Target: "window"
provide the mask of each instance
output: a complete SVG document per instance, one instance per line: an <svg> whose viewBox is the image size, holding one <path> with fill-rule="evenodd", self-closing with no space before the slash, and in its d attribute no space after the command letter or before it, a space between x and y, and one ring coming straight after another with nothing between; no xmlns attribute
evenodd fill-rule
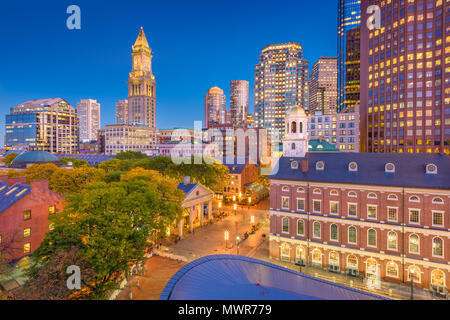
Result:
<svg viewBox="0 0 450 320"><path fill-rule="evenodd" d="M353 191L352 191L348 193L348 197L351 197L356 198L357 197L357 193Z"/></svg>
<svg viewBox="0 0 450 320"><path fill-rule="evenodd" d="M411 196L409 199L410 202L414 202L419 203L420 201L419 197L415 196Z"/></svg>
<svg viewBox="0 0 450 320"><path fill-rule="evenodd" d="M375 205L368 205L367 208L367 217L370 219L376 219L377 217L377 206Z"/></svg>
<svg viewBox="0 0 450 320"><path fill-rule="evenodd" d="M281 256L282 260L287 261L285 260L290 261L290 246L285 243L283 243L281 247Z"/></svg>
<svg viewBox="0 0 450 320"><path fill-rule="evenodd" d="M296 161L292 161L291 164L291 169L298 169L298 162ZM293 144L293 149L292 147L293 151L295 148L295 144Z"/></svg>
<svg viewBox="0 0 450 320"><path fill-rule="evenodd" d="M369 229L368 232L368 246L375 247L377 246L377 234L375 230L373 229Z"/></svg>
<svg viewBox="0 0 450 320"><path fill-rule="evenodd" d="M443 257L443 241L441 238L437 237L433 239L433 256L442 257Z"/></svg>
<svg viewBox="0 0 450 320"><path fill-rule="evenodd" d="M393 231L392 231L388 233L388 249L391 250L397 250L398 246L398 240L397 233Z"/></svg>
<svg viewBox="0 0 450 320"><path fill-rule="evenodd" d="M419 236L415 234L413 234L409 236L409 251L410 253L419 254L420 252L420 247Z"/></svg>
<svg viewBox="0 0 450 320"><path fill-rule="evenodd" d="M303 236L305 233L305 225L303 220L298 220L297 223L297 235L299 235Z"/></svg>
<svg viewBox="0 0 450 320"><path fill-rule="evenodd" d="M330 201L330 214L338 215L336 214L338 214L339 204L339 203L334 201Z"/></svg>
<svg viewBox="0 0 450 320"><path fill-rule="evenodd" d="M387 276L394 278L398 278L399 274L399 270L398 265L394 262L390 261L392 262L387 263L386 268L386 272Z"/></svg>
<svg viewBox="0 0 450 320"><path fill-rule="evenodd" d="M432 201L433 204L444 204L444 202L442 198L434 198Z"/></svg>
<svg viewBox="0 0 450 320"><path fill-rule="evenodd" d="M282 209L290 210L288 209L290 209L290 204L289 202L290 198L288 197L282 197Z"/></svg>
<svg viewBox="0 0 450 320"><path fill-rule="evenodd" d="M355 227L349 227L348 232L348 242L351 244L356 244L357 242L357 231Z"/></svg>
<svg viewBox="0 0 450 320"><path fill-rule="evenodd" d="M336 190L331 190L330 193L330 195L335 196L339 196L339 192Z"/></svg>
<svg viewBox="0 0 450 320"><path fill-rule="evenodd" d="M420 222L420 210L418 209L410 209L409 212L409 222L413 224L419 224Z"/></svg>
<svg viewBox="0 0 450 320"><path fill-rule="evenodd" d="M337 252L333 251L329 253L329 264L334 266L338 266L340 265L339 260L339 254Z"/></svg>
<svg viewBox="0 0 450 320"><path fill-rule="evenodd" d="M434 211L432 212L433 222L433 226L443 227L444 226L444 222L443 217L444 213L439 211Z"/></svg>
<svg viewBox="0 0 450 320"><path fill-rule="evenodd" d="M338 226L336 224L332 224L330 227L330 240L334 241L338 241Z"/></svg>
<svg viewBox="0 0 450 320"><path fill-rule="evenodd" d="M289 233L289 218L282 218L282 232L285 233Z"/></svg>
<svg viewBox="0 0 450 320"><path fill-rule="evenodd" d="M300 211L304 211L305 209L305 199L297 199L297 210Z"/></svg>
<svg viewBox="0 0 450 320"><path fill-rule="evenodd" d="M297 193L304 193L305 191L305 189L300 187L298 188L297 189Z"/></svg>
<svg viewBox="0 0 450 320"><path fill-rule="evenodd" d="M49 209L49 215L55 214L56 212L56 207L54 206L50 206Z"/></svg>
<svg viewBox="0 0 450 320"><path fill-rule="evenodd" d="M377 195L374 193L369 193L367 197L369 199L377 199Z"/></svg>
<svg viewBox="0 0 450 320"><path fill-rule="evenodd" d="M318 222L314 222L313 227L313 237L315 238L319 238L320 240L321 236L321 224Z"/></svg>
<svg viewBox="0 0 450 320"><path fill-rule="evenodd" d="M319 189L314 189L313 192L313 194L319 194L317 195L322 194L322 191Z"/></svg>
<svg viewBox="0 0 450 320"><path fill-rule="evenodd" d="M407 277L407 281L411 281L411 275L413 275L414 282L417 283L421 283L421 269L416 266L411 266L408 268Z"/></svg>
<svg viewBox="0 0 450 320"><path fill-rule="evenodd" d="M289 192L289 187L285 186L282 187L282 192Z"/></svg>
<svg viewBox="0 0 450 320"><path fill-rule="evenodd" d="M325 167L325 163L322 161L320 161L316 163L316 170L319 171L323 171Z"/></svg>
<svg viewBox="0 0 450 320"><path fill-rule="evenodd" d="M432 285L440 287L445 287L445 283L446 277L445 279L445 274L442 270L436 269L432 271L431 276L431 281Z"/></svg>
<svg viewBox="0 0 450 320"><path fill-rule="evenodd" d="M393 222L397 222L398 220L398 208L394 207L388 207L388 221Z"/></svg>
<svg viewBox="0 0 450 320"><path fill-rule="evenodd" d="M348 216L355 217L357 216L357 204L351 203L349 203L348 206Z"/></svg>
<svg viewBox="0 0 450 320"><path fill-rule="evenodd" d="M23 220L30 220L31 218L31 210L27 210L23 212Z"/></svg>
<svg viewBox="0 0 450 320"><path fill-rule="evenodd" d="M398 199L398 197L396 195L392 194L391 193L388 197L388 200L395 201L399 200Z"/></svg>
<svg viewBox="0 0 450 320"><path fill-rule="evenodd" d="M426 173L429 174L437 174L438 168L437 170L437 166L433 164L428 164L430 165L427 165L426 169Z"/></svg>
<svg viewBox="0 0 450 320"><path fill-rule="evenodd" d="M25 228L24 231L24 238L27 238L31 236L31 228Z"/></svg>
<svg viewBox="0 0 450 320"><path fill-rule="evenodd" d="M349 171L354 172L358 171L358 166L356 162L351 162L348 167Z"/></svg>
<svg viewBox="0 0 450 320"><path fill-rule="evenodd" d="M31 252L31 244L29 243L25 243L24 246L24 253L26 254Z"/></svg>
<svg viewBox="0 0 450 320"><path fill-rule="evenodd" d="M385 172L388 173L395 173L395 165L391 163L387 163L385 166Z"/></svg>
<svg viewBox="0 0 450 320"><path fill-rule="evenodd" d="M322 254L320 250L318 249L314 249L312 252L312 262L317 264L321 264L322 262Z"/></svg>
<svg viewBox="0 0 450 320"><path fill-rule="evenodd" d="M316 213L320 213L321 211L321 201L319 200L313 200L313 212Z"/></svg>
<svg viewBox="0 0 450 320"><path fill-rule="evenodd" d="M347 258L347 268L352 269L358 269L358 261L356 256L354 255L349 255Z"/></svg>

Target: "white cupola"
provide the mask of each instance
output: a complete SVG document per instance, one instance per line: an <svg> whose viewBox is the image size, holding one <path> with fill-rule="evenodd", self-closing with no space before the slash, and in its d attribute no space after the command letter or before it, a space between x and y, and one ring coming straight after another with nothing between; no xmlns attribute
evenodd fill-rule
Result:
<svg viewBox="0 0 450 320"><path fill-rule="evenodd" d="M305 156L308 151L308 135L307 130L308 118L305 111L302 107L294 106L287 111L285 119L285 137L283 141L283 156L288 157L297 157L301 158Z"/></svg>

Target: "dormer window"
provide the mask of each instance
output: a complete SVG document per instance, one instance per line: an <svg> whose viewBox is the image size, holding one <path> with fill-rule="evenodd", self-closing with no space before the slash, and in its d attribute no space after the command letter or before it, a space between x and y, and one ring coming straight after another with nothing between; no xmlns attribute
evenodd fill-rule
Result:
<svg viewBox="0 0 450 320"><path fill-rule="evenodd" d="M334 196L338 196L339 194L340 193L336 190L331 190L330 193L330 195Z"/></svg>
<svg viewBox="0 0 450 320"><path fill-rule="evenodd" d="M305 191L305 189L301 187L299 187L298 189L297 187L297 192L300 193L304 193Z"/></svg>
<svg viewBox="0 0 450 320"><path fill-rule="evenodd" d="M356 162L351 162L349 165L349 171L353 172L357 172L358 170L358 166Z"/></svg>
<svg viewBox="0 0 450 320"><path fill-rule="evenodd" d="M398 197L396 195L392 194L388 196L388 200L395 201L399 200L398 199Z"/></svg>
<svg viewBox="0 0 450 320"><path fill-rule="evenodd" d="M325 167L325 163L322 161L320 161L316 163L316 170L321 171L323 171Z"/></svg>
<svg viewBox="0 0 450 320"><path fill-rule="evenodd" d="M434 164L428 164L426 167L426 173L429 174L437 174L438 172L437 166Z"/></svg>
<svg viewBox="0 0 450 320"><path fill-rule="evenodd" d="M283 192L289 192L289 187L285 186L283 186L282 189Z"/></svg>
<svg viewBox="0 0 450 320"><path fill-rule="evenodd" d="M322 194L322 191L319 189L314 189L313 192L313 194Z"/></svg>
<svg viewBox="0 0 450 320"><path fill-rule="evenodd" d="M385 166L385 172L388 173L395 173L395 165L391 163L387 163Z"/></svg>
<svg viewBox="0 0 450 320"><path fill-rule="evenodd" d="M298 169L299 164L298 163L297 161L292 161L291 164L291 169Z"/></svg>
<svg viewBox="0 0 450 320"><path fill-rule="evenodd" d="M432 201L433 204L444 204L444 202L442 198L436 197L438 198L434 198Z"/></svg>
<svg viewBox="0 0 450 320"><path fill-rule="evenodd" d="M348 197L351 197L356 198L357 197L357 193L352 191L351 190L348 194Z"/></svg>
<svg viewBox="0 0 450 320"><path fill-rule="evenodd" d="M420 201L419 197L415 196L411 196L409 199L409 202L418 202L416 203L420 202Z"/></svg>
<svg viewBox="0 0 450 320"><path fill-rule="evenodd" d="M377 199L377 195L374 193L369 193L367 197L369 199Z"/></svg>

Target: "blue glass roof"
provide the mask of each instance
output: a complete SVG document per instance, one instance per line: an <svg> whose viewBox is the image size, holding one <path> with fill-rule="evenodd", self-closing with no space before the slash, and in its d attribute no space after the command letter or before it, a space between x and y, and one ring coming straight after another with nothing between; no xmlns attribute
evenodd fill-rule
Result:
<svg viewBox="0 0 450 320"><path fill-rule="evenodd" d="M31 187L28 185L18 183L8 188L8 182L0 182L0 213L2 212L21 199L25 196L31 191Z"/></svg>
<svg viewBox="0 0 450 320"><path fill-rule="evenodd" d="M59 163L59 159L54 155L48 152L42 151L29 151L21 154L17 157L11 162L11 167L15 167L22 166L29 163Z"/></svg>
<svg viewBox="0 0 450 320"><path fill-rule="evenodd" d="M166 285L159 300L380 300L386 298L343 286L306 275L262 261L242 256L228 255L216 255L201 258L190 263L178 271Z"/></svg>

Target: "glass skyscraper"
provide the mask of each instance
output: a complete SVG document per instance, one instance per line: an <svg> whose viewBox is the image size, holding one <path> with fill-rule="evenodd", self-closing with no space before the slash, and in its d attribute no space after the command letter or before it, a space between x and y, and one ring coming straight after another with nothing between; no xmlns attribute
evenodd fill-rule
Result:
<svg viewBox="0 0 450 320"><path fill-rule="evenodd" d="M347 97L346 93L347 79L347 71L348 65L347 56L348 58L347 50L348 38L347 40L348 33L352 30L354 30L360 26L361 14L361 0L338 0L338 53L338 101L337 106L339 112L346 111L346 103ZM355 91L353 87L351 91ZM353 96L350 100L354 100Z"/></svg>

